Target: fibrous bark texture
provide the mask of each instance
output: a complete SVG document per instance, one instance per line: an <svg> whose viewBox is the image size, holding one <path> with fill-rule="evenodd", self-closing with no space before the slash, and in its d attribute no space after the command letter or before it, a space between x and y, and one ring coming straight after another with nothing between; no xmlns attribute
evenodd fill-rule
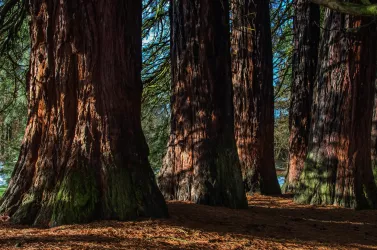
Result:
<svg viewBox="0 0 377 250"><path fill-rule="evenodd" d="M308 154L303 173L300 180L300 186L295 200L301 202L315 204L333 204L346 207L357 208L377 208L377 191L371 167L371 126L374 97L374 88L376 73L376 25L372 18L360 17L351 17L327 10L325 16L324 29L319 60L320 64L318 75L318 81L316 81L312 124Z"/></svg>
<svg viewBox="0 0 377 250"><path fill-rule="evenodd" d="M319 42L320 38L320 10L319 6L312 3L308 0L294 0L294 46L292 66L292 74L291 98L289 120L290 137L289 142L289 165L283 189L284 192L294 192L299 182L299 179L303 169L306 156L309 138L311 119L311 111L313 96L313 88L316 74Z"/></svg>
<svg viewBox="0 0 377 250"><path fill-rule="evenodd" d="M377 80L376 78L375 89L375 93L374 106L373 113L372 126L371 143L372 141L371 150L372 168L374 176L377 185Z"/></svg>
<svg viewBox="0 0 377 250"><path fill-rule="evenodd" d="M163 197L157 186L147 158L148 150L140 124L140 110L142 86L141 81L141 1L125 0L80 1L72 0L60 1L54 0L31 0L30 5L31 24L30 28L32 45L28 86L29 108L29 117L21 152L9 186L1 202L0 212L8 214L15 223L56 226L61 224L80 223L101 219L113 219L126 220L141 216L167 216L167 209Z"/></svg>
<svg viewBox="0 0 377 250"><path fill-rule="evenodd" d="M232 14L233 18L232 35L232 65L234 98L235 120L235 135L241 166L244 184L246 192L258 192L271 195L276 194L280 194L280 189L277 178L274 161L274 99L273 80L272 57L272 48L270 24L269 9L269 1L263 0L234 0L232 3Z"/></svg>
<svg viewBox="0 0 377 250"><path fill-rule="evenodd" d="M243 208L247 206L241 175L234 137L232 98L232 89L230 72L229 29L229 5L227 0L203 0L181 1L171 0L171 48L172 66L171 133L167 153L158 180L162 192L167 199L187 200L202 204L215 205L222 205L234 208Z"/></svg>

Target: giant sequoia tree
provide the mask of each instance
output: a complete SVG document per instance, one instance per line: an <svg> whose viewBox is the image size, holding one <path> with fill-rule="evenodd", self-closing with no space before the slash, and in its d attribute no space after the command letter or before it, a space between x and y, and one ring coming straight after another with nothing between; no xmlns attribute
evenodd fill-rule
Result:
<svg viewBox="0 0 377 250"><path fill-rule="evenodd" d="M373 178L371 166L371 126L376 68L376 24L372 18L347 16L333 11L327 10L325 15L324 30L320 52L318 79L316 82L312 125L308 153L296 200L300 202L315 204L333 204L356 208L377 208L377 190Z"/></svg>
<svg viewBox="0 0 377 250"><path fill-rule="evenodd" d="M313 88L316 74L319 42L320 34L320 10L318 5L312 3L308 0L294 0L294 7L295 12L294 21L294 46L292 66L292 80L291 93L290 114L289 127L290 131L289 148L289 166L283 190L286 192L294 192L296 187L299 182L300 175L304 167L306 156L309 137L311 118L311 112L313 93Z"/></svg>
<svg viewBox="0 0 377 250"><path fill-rule="evenodd" d="M269 9L269 1L263 0L234 0L232 3L232 14L233 18L232 35L232 65L234 96L235 122L235 134L245 188L247 192L260 192L264 194L279 194L280 190L275 169L274 160L274 99L272 53L272 48L270 24Z"/></svg>
<svg viewBox="0 0 377 250"><path fill-rule="evenodd" d="M190 200L197 203L213 205L222 205L237 208L247 207L244 189L242 184L240 168L234 138L233 114L232 105L232 90L230 70L229 31L229 5L227 0L203 0L179 1L171 0L170 4L171 10L171 52L172 70L171 131L168 149L159 177L159 185L166 199Z"/></svg>
<svg viewBox="0 0 377 250"><path fill-rule="evenodd" d="M41 225L54 225L85 222L95 219L129 219L139 216L165 216L167 212L166 205L156 184L147 157L148 149L140 126L141 80L141 1L127 0L75 1L31 0L28 6L31 18L30 32L32 41L28 82L29 113L27 126L21 152L8 189L1 202L0 211L11 216L13 222Z"/></svg>

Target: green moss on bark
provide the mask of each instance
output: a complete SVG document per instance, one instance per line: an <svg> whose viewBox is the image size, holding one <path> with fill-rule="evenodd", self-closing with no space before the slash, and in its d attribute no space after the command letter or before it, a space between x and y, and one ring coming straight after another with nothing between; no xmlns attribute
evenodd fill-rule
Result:
<svg viewBox="0 0 377 250"><path fill-rule="evenodd" d="M99 201L99 193L94 174L80 171L71 170L68 174L66 174L58 189L55 197L51 200L52 212L50 226L56 226L64 224L84 223L93 220L96 214L96 206Z"/></svg>
<svg viewBox="0 0 377 250"><path fill-rule="evenodd" d="M308 204L319 205L330 204L334 204L334 198L335 182L331 181L334 177L334 174L330 167L332 164L322 157L316 156L312 153L309 153L305 162L305 166L302 174L300 178L300 181L297 193L295 197L295 201L299 203Z"/></svg>
<svg viewBox="0 0 377 250"><path fill-rule="evenodd" d="M242 176L240 166L238 160L238 156L235 150L224 149L218 150L219 152L216 158L217 173L220 177L219 180L221 183L220 187L222 192L221 199L225 206L238 209L247 208L248 206L244 188L244 186L239 184L242 180Z"/></svg>
<svg viewBox="0 0 377 250"><path fill-rule="evenodd" d="M32 193L30 194L26 194L23 198L21 202L21 204L17 210L16 213L13 214L11 218L12 222L18 224L32 224L35 216L39 210L40 205L39 204L39 198L37 197L37 193Z"/></svg>
<svg viewBox="0 0 377 250"><path fill-rule="evenodd" d="M104 214L108 217L113 219L126 220L132 219L138 217L137 208L137 204L134 191L135 187L133 186L131 177L129 173L130 169L120 168L112 172L108 177L109 178L107 190L105 194L104 210Z"/></svg>

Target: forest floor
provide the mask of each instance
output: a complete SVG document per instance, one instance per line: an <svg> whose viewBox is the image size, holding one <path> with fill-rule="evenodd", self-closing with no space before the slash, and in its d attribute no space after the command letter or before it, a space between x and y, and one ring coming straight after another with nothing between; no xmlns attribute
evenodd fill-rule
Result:
<svg viewBox="0 0 377 250"><path fill-rule="evenodd" d="M170 219L157 220L142 220L135 222L121 222L111 221L97 222L85 225L75 225L44 229L15 226L6 222L0 223L0 249L145 249L292 249L377 249L377 211L357 211L332 207L307 206L294 204L290 197L268 197L257 195L249 198L249 208L245 210L233 210L224 208L204 206L182 202L169 202Z"/></svg>

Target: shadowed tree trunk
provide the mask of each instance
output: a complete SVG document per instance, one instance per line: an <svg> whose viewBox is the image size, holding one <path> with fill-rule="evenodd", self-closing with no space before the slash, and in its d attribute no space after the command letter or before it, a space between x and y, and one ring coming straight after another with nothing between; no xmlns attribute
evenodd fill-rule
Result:
<svg viewBox="0 0 377 250"><path fill-rule="evenodd" d="M101 219L113 219L126 220L141 216L167 216L166 205L156 183L147 159L148 150L140 125L141 81L141 1L126 0L76 1L30 0L31 25L30 29L32 42L28 88L29 100L29 117L21 152L9 186L2 200L1 211L11 216L12 220L17 223L54 226L62 224L86 222Z"/></svg>
<svg viewBox="0 0 377 250"><path fill-rule="evenodd" d="M232 64L235 118L235 134L245 188L247 192L258 192L271 195L276 194L280 194L280 189L277 178L274 162L274 101L272 55L272 47L269 12L269 1L263 0L234 0L232 3L233 26L232 31Z"/></svg>
<svg viewBox="0 0 377 250"><path fill-rule="evenodd" d="M374 89L376 73L376 25L372 18L360 17L351 17L327 10L324 25L324 33L321 46L318 79L316 83L311 133L308 153L296 200L300 202L314 204L332 204L354 208L377 208L377 192L373 177L371 165L371 126L374 97Z"/></svg>
<svg viewBox="0 0 377 250"><path fill-rule="evenodd" d="M172 110L170 139L166 156L158 180L162 192L167 199L187 200L202 204L215 205L222 205L234 208L245 208L247 204L241 178L241 174L234 137L231 78L230 72L229 29L229 5L227 0L194 0L190 1L171 1L171 22L172 92L171 106Z"/></svg>
<svg viewBox="0 0 377 250"><path fill-rule="evenodd" d="M371 150L372 168L373 172L376 183L377 185L377 81L376 79L375 88L375 92L374 107L373 111L372 130L372 139L371 137L372 143Z"/></svg>
<svg viewBox="0 0 377 250"><path fill-rule="evenodd" d="M308 0L294 0L294 46L292 66L292 78L290 112L289 129L290 129L289 150L289 163L288 170L283 188L283 192L294 192L299 182L299 179L303 169L307 151L310 130L312 101L313 97L313 88L316 74L317 64L320 33L320 9L318 5L312 3Z"/></svg>

